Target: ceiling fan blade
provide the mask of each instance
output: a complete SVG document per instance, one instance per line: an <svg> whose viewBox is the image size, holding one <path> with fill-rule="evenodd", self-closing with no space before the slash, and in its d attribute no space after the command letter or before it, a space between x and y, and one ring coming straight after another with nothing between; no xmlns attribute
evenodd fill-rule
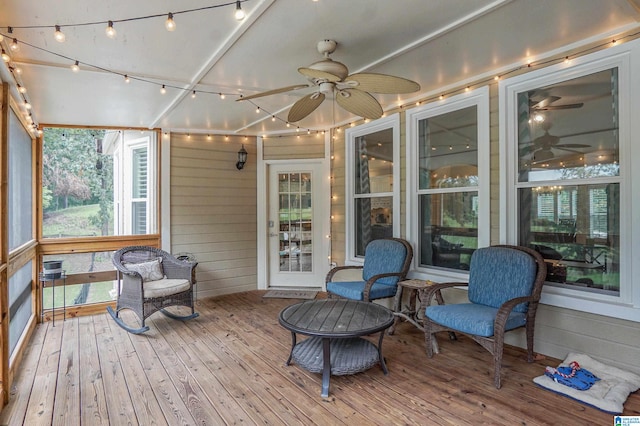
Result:
<svg viewBox="0 0 640 426"><path fill-rule="evenodd" d="M573 103L575 104L555 105L550 105L543 107L537 107L533 109L535 109L540 111L555 110L571 109L580 108L585 104L583 103Z"/></svg>
<svg viewBox="0 0 640 426"><path fill-rule="evenodd" d="M555 145L555 148L587 148L591 147L591 145L583 144L574 144L568 143L570 144L559 144Z"/></svg>
<svg viewBox="0 0 640 426"><path fill-rule="evenodd" d="M302 98L295 103L291 108L288 115L288 122L296 122L303 119L316 109L323 101L325 98L325 94L318 92L314 92Z"/></svg>
<svg viewBox="0 0 640 426"><path fill-rule="evenodd" d="M531 104L532 105L530 105L532 109L539 109L544 108L548 106L552 103L560 99L562 99L561 98L557 96L553 96L545 95L541 100L537 101L532 99ZM536 95L532 96L530 97L532 98Z"/></svg>
<svg viewBox="0 0 640 426"><path fill-rule="evenodd" d="M420 90L420 85L413 81L403 78L384 74L368 73L357 73L346 77L345 83L362 91L369 92L390 94L409 93Z"/></svg>
<svg viewBox="0 0 640 426"><path fill-rule="evenodd" d="M311 87L306 84L297 84L299 85L294 85L267 91L248 96L244 96L235 100L240 101L253 99L280 93L296 90L304 88Z"/></svg>
<svg viewBox="0 0 640 426"><path fill-rule="evenodd" d="M382 108L376 99L368 93L357 89L342 89L336 93L336 100L341 107L354 114L369 119L376 119L381 117L383 112Z"/></svg>
<svg viewBox="0 0 640 426"><path fill-rule="evenodd" d="M337 75L324 71L304 67L300 67L297 71L305 76L314 79L325 80L331 82L337 82L341 81L341 77Z"/></svg>

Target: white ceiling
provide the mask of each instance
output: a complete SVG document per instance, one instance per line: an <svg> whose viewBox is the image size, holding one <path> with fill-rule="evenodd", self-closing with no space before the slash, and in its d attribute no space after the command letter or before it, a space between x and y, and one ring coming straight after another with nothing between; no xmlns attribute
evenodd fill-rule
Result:
<svg viewBox="0 0 640 426"><path fill-rule="evenodd" d="M406 95L374 95L385 109L428 97L454 85L463 85L514 67L528 57L535 60L573 46L605 40L638 27L639 10L635 0L248 0L241 2L247 17L239 22L234 19L235 2L222 0L116 0L97 2L22 0L0 0L0 33L4 35L3 47L8 50L8 25L22 48L12 54L11 66L22 68L21 84L26 87L34 118L38 123L130 127L159 127L174 131L218 133L268 134L292 131L285 126L289 106L312 89L303 89L243 102L234 102L240 96L308 82L297 70L322 58L315 46L321 39L335 39L339 45L332 58L345 64L351 73L364 71L392 74L418 81L422 91ZM329 100L297 125L304 129L321 130L357 119ZM163 28L167 12L175 12L176 31L170 33ZM114 20L117 39L106 38L104 21ZM53 25L60 25L67 39L60 44L53 39ZM74 74L69 67L76 60L80 62L82 70ZM183 14L176 12L217 5L221 6ZM125 22L117 21L151 15L162 16ZM5 81L9 76L5 64L0 71ZM170 87L164 95L159 92L162 84ZM32 29L18 28L26 26L45 26ZM125 84L124 73L133 79ZM101 22L95 25L76 25L91 22ZM217 93L228 94L223 101Z"/></svg>

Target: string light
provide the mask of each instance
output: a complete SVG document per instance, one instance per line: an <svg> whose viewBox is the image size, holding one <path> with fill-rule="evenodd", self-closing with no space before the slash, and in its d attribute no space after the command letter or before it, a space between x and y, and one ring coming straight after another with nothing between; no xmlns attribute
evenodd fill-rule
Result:
<svg viewBox="0 0 640 426"><path fill-rule="evenodd" d="M19 48L18 42L16 38L13 38L13 39L10 45L10 50L14 51L14 52L19 50L20 46Z"/></svg>
<svg viewBox="0 0 640 426"><path fill-rule="evenodd" d="M260 107L257 107L256 109L256 113L260 113Z"/></svg>
<svg viewBox="0 0 640 426"><path fill-rule="evenodd" d="M106 27L105 32L108 38L113 39L116 37L117 33L113 26L113 21L110 20L109 19L107 29Z"/></svg>
<svg viewBox="0 0 640 426"><path fill-rule="evenodd" d="M17 88L18 92L23 94L27 92L27 89L23 86L22 86L19 84L17 84Z"/></svg>
<svg viewBox="0 0 640 426"><path fill-rule="evenodd" d="M66 36L65 35L61 30L59 25L55 25L55 28L54 37L56 41L62 43L66 40Z"/></svg>
<svg viewBox="0 0 640 426"><path fill-rule="evenodd" d="M7 63L10 62L11 59L9 55L2 49L2 54L1 54L3 61Z"/></svg>
<svg viewBox="0 0 640 426"><path fill-rule="evenodd" d="M236 1L236 8L235 13L234 15L236 20L240 21L244 19L246 15L245 14L241 7L241 1L237 0L239 1Z"/></svg>
<svg viewBox="0 0 640 426"><path fill-rule="evenodd" d="M176 25L174 20L173 19L173 13L169 12L167 18L165 22L165 27L167 30L168 31L172 32L176 29Z"/></svg>
<svg viewBox="0 0 640 426"><path fill-rule="evenodd" d="M80 69L79 65L79 61L76 60L74 64L71 65L71 70L74 72L78 72Z"/></svg>
<svg viewBox="0 0 640 426"><path fill-rule="evenodd" d="M194 89L191 95L191 98L194 99L196 98L196 92Z"/></svg>
<svg viewBox="0 0 640 426"><path fill-rule="evenodd" d="M129 79L128 74L127 76L125 73L124 78L125 83L129 83L130 81L130 77Z"/></svg>
<svg viewBox="0 0 640 426"><path fill-rule="evenodd" d="M30 110L32 108L31 104L27 101L25 100L23 104L24 107L28 110Z"/></svg>
<svg viewBox="0 0 640 426"><path fill-rule="evenodd" d="M220 99L224 100L226 96L225 95L224 93L219 93L219 95Z"/></svg>
<svg viewBox="0 0 640 426"><path fill-rule="evenodd" d="M160 90L161 95L162 94L166 94L166 88L164 84L163 84Z"/></svg>

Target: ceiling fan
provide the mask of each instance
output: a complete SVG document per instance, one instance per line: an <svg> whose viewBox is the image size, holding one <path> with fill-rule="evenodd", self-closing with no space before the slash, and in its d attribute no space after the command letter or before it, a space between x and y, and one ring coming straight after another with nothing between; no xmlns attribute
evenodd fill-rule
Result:
<svg viewBox="0 0 640 426"><path fill-rule="evenodd" d="M592 147L591 145L566 143L563 144L559 143L561 138L560 137L549 133L551 126L551 122L543 122L542 127L544 130L544 134L534 139L531 144L521 148L521 156L527 155L531 153L533 154L532 160L534 163L546 161L554 158L556 156L552 149L556 149L581 154L583 153L580 151L576 151L576 149Z"/></svg>
<svg viewBox="0 0 640 426"><path fill-rule="evenodd" d="M559 96L554 96L543 93L538 93L540 94L534 92L529 98L530 107L532 111L547 111L569 109L581 108L585 103L579 102L580 103L562 104L559 105L553 104L563 98Z"/></svg>
<svg viewBox="0 0 640 426"><path fill-rule="evenodd" d="M312 84L301 84L284 87L239 98L238 101L248 100L309 87L318 87L315 91L298 100L291 108L288 114L288 122L295 122L300 121L311 113L323 102L327 95L334 94L337 103L346 110L363 118L374 119L380 118L383 112L381 104L368 92L390 94L410 93L420 90L420 85L413 81L399 77L384 74L370 73L357 73L349 75L348 68L342 63L333 60L328 56L334 52L337 46L337 41L327 39L319 42L317 46L319 53L323 54L325 58L306 67L301 67L297 70L309 80Z"/></svg>

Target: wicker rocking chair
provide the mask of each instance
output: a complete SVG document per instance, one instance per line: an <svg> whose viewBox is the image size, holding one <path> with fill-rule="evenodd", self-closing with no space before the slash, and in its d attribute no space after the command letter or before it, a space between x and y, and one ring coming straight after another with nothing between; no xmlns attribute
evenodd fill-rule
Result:
<svg viewBox="0 0 640 426"><path fill-rule="evenodd" d="M157 248L142 246L131 246L120 249L113 254L112 261L117 270L119 291L115 311L109 306L107 310L118 325L130 333L139 334L149 330L145 323L146 318L158 311L171 318L182 320L196 318L199 314L194 311L193 288L195 281L195 268L198 263L178 260L171 254ZM124 323L119 314L122 309L130 309L137 315L141 322L141 327L137 328L130 327ZM165 309L171 306L185 306L191 308L191 314L184 316L173 314Z"/></svg>

